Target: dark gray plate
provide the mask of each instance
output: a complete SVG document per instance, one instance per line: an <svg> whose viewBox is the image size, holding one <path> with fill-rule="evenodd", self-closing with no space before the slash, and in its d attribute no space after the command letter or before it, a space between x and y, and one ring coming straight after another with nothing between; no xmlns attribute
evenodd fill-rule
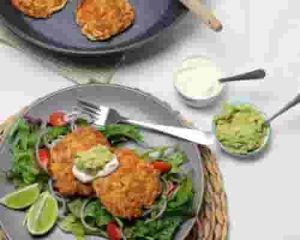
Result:
<svg viewBox="0 0 300 240"><path fill-rule="evenodd" d="M19 36L32 43L41 47L61 53L79 55L98 55L121 51L138 46L157 35L164 29L172 24L181 14L185 12L184 7L176 0L130 0L136 11L136 20L133 26L123 33L105 42L92 42L87 40L85 36L81 35L80 30L74 19L74 13L78 0L70 0L65 8L61 11L55 14L51 18L44 20L38 20L26 17L22 13L17 10L10 4L10 0L0 0L0 15L8 27Z"/></svg>
<svg viewBox="0 0 300 240"><path fill-rule="evenodd" d="M68 88L47 96L37 101L31 105L28 111L29 115L42 118L45 120L50 113L57 110L65 110L70 111L76 103L76 97L83 97L100 104L108 106L119 110L122 115L138 120L147 121L155 123L177 126L181 125L178 113L174 111L165 103L152 96L137 90L116 85L98 85L87 85ZM168 144L179 144L180 148L187 154L189 161L185 167L192 170L193 174L193 184L195 192L194 197L193 206L195 213L198 213L201 204L203 191L203 175L200 155L195 145L190 143L147 131L144 134L146 143L152 146L158 146ZM13 240L21 240L33 239L22 225L25 214L23 212L13 211L0 206L0 218L4 228ZM8 169L10 165L9 145L5 141L0 154L0 168ZM176 235L175 240L182 240L190 230L195 220L191 219L182 225L181 229ZM51 239L55 240L60 239L73 239L73 237L62 232L57 227L51 234L47 235L46 239ZM12 186L8 183L0 182L0 197L13 190ZM100 239L99 238L89 238L91 239Z"/></svg>

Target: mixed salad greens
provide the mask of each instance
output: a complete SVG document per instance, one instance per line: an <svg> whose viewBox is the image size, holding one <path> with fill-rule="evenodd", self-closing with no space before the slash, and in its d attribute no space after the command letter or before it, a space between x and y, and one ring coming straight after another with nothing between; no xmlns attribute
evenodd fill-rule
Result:
<svg viewBox="0 0 300 240"><path fill-rule="evenodd" d="M39 182L44 183L42 182L47 181L47 176L44 172L40 170L36 161L35 160L35 145L38 139L38 135L41 125L40 123L32 123L23 119L19 119L13 129L9 137L9 142L11 145L12 160L11 169L9 170L7 175L10 180L12 180L16 187L20 187Z"/></svg>
<svg viewBox="0 0 300 240"><path fill-rule="evenodd" d="M122 219L111 215L96 197L85 198L74 197L70 198L64 198L53 189L52 182L44 168L49 160L49 152L44 149L51 148L64 136L82 126L92 124L82 116L71 113L56 112L51 114L47 123L28 117L20 118L9 135L9 140L12 157L11 167L7 174L8 179L19 189L38 183L42 192L49 192L57 202L60 209L56 222L59 228L65 232L72 234L79 240L88 235L102 236L112 240L127 239L137 240L141 239L156 240L171 240L182 223L193 216L193 190L191 174L187 172L181 167L187 160L185 154L176 147L164 146L141 150L136 150L142 159L150 164L161 172L160 178L163 186L163 191L150 208L146 209L142 217L135 220ZM97 128L109 141L112 146L118 146L129 141L133 141L139 143L143 141L143 137L139 129L133 126L116 124Z"/></svg>

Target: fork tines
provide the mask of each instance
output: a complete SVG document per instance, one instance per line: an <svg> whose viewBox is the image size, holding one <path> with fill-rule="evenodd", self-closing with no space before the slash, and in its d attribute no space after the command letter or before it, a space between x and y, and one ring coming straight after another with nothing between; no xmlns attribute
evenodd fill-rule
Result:
<svg viewBox="0 0 300 240"><path fill-rule="evenodd" d="M93 118L93 119L98 121L96 122L100 124L100 125L104 125L107 119L110 109L107 107L102 106L98 105L98 106L95 104L90 102L83 99L77 99L77 104L83 113L87 114Z"/></svg>

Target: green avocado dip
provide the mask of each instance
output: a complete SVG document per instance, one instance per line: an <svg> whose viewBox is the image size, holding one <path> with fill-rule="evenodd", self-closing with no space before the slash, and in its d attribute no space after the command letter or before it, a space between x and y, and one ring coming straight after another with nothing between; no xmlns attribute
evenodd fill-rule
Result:
<svg viewBox="0 0 300 240"><path fill-rule="evenodd" d="M252 106L248 104L230 105L226 104L223 109L221 115L215 117L214 120L215 128L216 132L216 136L220 143L230 152L236 154L245 155L258 149L264 144L264 140L268 132L268 126L264 124L265 119L263 115Z"/></svg>
<svg viewBox="0 0 300 240"><path fill-rule="evenodd" d="M105 165L112 160L113 156L113 155L106 146L98 145L85 152L80 152L76 154L75 159L75 165L78 170L85 172L93 176L95 176L99 170L102 170Z"/></svg>

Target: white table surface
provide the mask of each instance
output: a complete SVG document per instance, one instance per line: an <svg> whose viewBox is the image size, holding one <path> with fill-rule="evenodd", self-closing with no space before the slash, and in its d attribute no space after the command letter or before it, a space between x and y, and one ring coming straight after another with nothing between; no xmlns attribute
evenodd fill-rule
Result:
<svg viewBox="0 0 300 240"><path fill-rule="evenodd" d="M179 110L188 118L194 120L199 127L208 128L211 118L221 104L219 103L213 108L202 110L197 110L186 107L177 96L172 85L172 73L184 58L195 55L202 55L210 58L218 64L225 75L251 70L260 67L265 68L268 74L263 82L253 82L233 83L229 85L225 99L232 97L242 97L261 107L267 114L271 114L298 93L300 85L300 72L299 57L300 49L299 38L300 26L299 1L266 1L214 0L211 5L217 15L222 21L225 29L220 33L215 33L202 26L189 15L171 30L152 43L143 48L127 54L126 61L114 77L113 82L139 88L149 92L170 103L175 109ZM236 160L217 152L220 165L225 181L225 186L229 200L230 228L230 239L237 240L269 239L276 240L295 240L300 239L299 215L300 209L300 189L297 185L300 181L300 162L298 158L298 144L300 136L300 106L291 110L273 123L273 140L270 151L262 158L254 162L245 162ZM7 81L1 81L0 94L0 119L4 119L25 105L39 97L56 90L73 84L49 70L31 57L7 47L0 47L1 78Z"/></svg>

